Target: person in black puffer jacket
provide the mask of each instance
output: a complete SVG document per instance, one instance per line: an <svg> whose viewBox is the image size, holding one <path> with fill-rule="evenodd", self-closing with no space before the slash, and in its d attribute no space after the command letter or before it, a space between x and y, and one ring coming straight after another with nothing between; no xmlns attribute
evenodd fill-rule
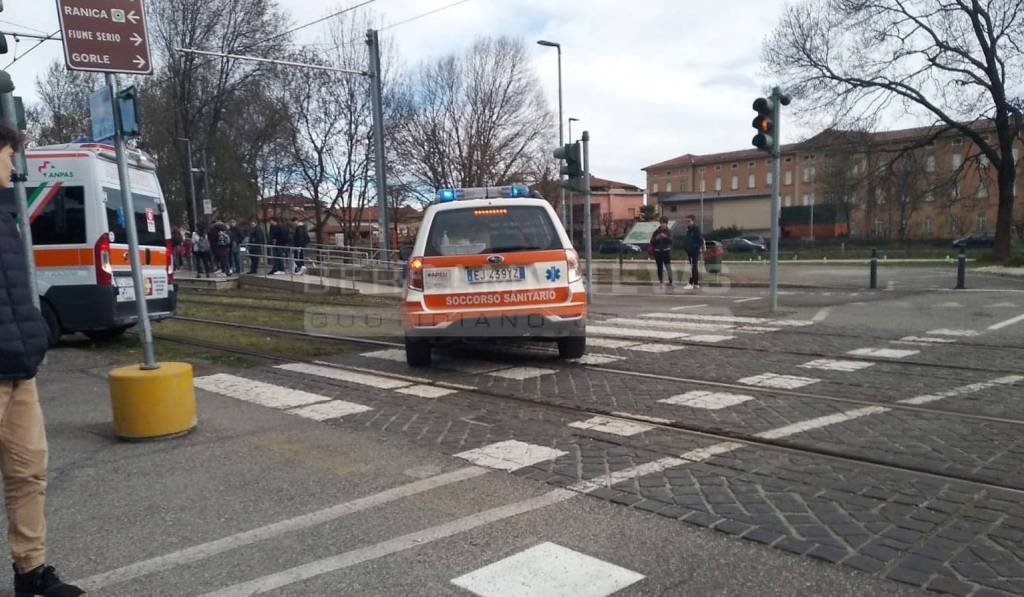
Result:
<svg viewBox="0 0 1024 597"><path fill-rule="evenodd" d="M8 201L0 201L0 468L2 472L9 531L9 545L14 561L14 582L16 595L41 595L53 597L74 597L85 593L77 587L63 583L52 566L46 566L46 525L44 513L48 451L43 417L38 398L35 377L48 347L48 327L32 300L35 290L30 283L26 258L19 232L12 215L17 206ZM22 142L20 133L0 122L0 190L10 187L14 169L11 158Z"/></svg>

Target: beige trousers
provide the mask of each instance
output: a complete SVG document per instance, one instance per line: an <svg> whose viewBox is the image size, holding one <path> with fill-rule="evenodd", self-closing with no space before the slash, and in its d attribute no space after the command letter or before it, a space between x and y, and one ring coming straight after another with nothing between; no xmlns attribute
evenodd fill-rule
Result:
<svg viewBox="0 0 1024 597"><path fill-rule="evenodd" d="M48 450L42 413L39 403L35 379L25 380L0 380L0 469L3 477L4 493L8 522L8 541L17 570L23 573L45 564L46 532L44 506L48 460Z"/></svg>

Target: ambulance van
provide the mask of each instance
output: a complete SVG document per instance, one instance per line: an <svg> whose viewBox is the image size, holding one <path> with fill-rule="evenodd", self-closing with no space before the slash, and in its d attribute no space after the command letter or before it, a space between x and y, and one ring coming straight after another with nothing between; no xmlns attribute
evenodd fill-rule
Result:
<svg viewBox="0 0 1024 597"><path fill-rule="evenodd" d="M408 262L407 282L401 307L407 363L411 366L429 366L433 345L454 340L516 338L555 341L561 358L579 358L585 353L587 301L579 258L550 204L521 185L441 190L435 203L428 207Z"/></svg>
<svg viewBox="0 0 1024 597"><path fill-rule="evenodd" d="M27 150L27 191L41 308L50 329L50 345L56 344L61 334L81 332L94 339L116 338L138 322L126 228L127 218L134 218L139 236L139 257L143 268L144 290L151 319L157 320L174 316L176 305L168 214L153 160L141 151L127 150L135 212L128 214L123 205L114 148L103 144L88 143L40 147Z"/></svg>

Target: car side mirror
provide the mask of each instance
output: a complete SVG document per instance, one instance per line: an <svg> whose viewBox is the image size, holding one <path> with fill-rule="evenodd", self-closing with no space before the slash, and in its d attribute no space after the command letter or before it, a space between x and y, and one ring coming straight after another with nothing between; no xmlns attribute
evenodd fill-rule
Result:
<svg viewBox="0 0 1024 597"><path fill-rule="evenodd" d="M412 253L414 247L410 245L404 245L399 248L399 256L402 261L406 261L411 257Z"/></svg>

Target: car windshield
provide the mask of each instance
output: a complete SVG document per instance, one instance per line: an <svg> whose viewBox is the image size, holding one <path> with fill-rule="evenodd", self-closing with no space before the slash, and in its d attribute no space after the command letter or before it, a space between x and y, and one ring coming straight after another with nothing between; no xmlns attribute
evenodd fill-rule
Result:
<svg viewBox="0 0 1024 597"><path fill-rule="evenodd" d="M504 207L470 208L443 211L435 214L427 241L425 256L448 256L556 249L561 248L561 241L546 209L538 206L512 206Z"/></svg>

